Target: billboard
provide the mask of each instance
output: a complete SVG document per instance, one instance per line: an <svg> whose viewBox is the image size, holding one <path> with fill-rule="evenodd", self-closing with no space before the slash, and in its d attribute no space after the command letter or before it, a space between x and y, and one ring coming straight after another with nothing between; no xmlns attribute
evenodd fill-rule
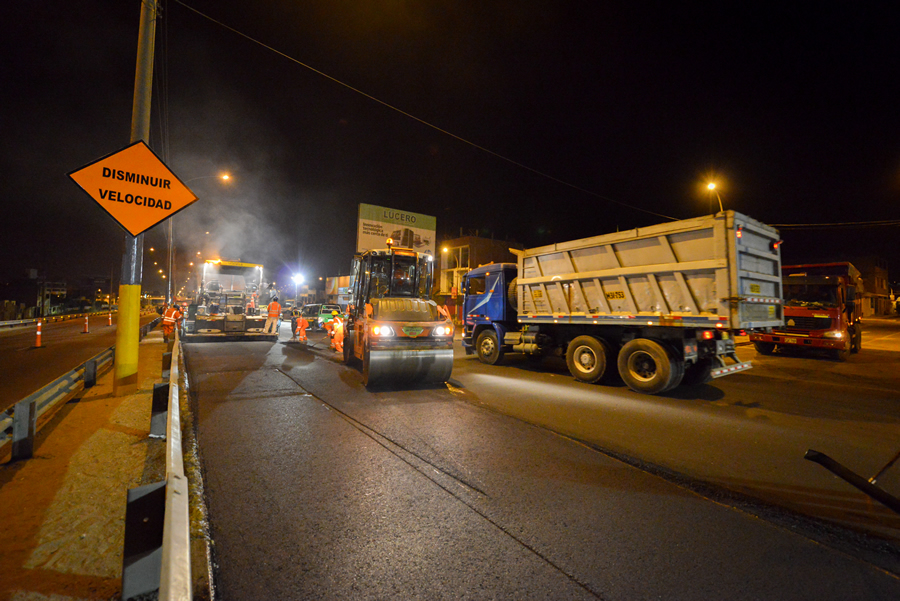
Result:
<svg viewBox="0 0 900 601"><path fill-rule="evenodd" d="M395 245L414 249L419 252L429 252L435 254L436 217L360 203L359 208L357 239L357 252L386 247L386 238L392 238Z"/></svg>

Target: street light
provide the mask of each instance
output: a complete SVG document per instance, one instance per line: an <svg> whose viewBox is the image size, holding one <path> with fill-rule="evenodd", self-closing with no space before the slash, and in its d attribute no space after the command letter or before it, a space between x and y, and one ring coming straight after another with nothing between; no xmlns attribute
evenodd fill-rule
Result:
<svg viewBox="0 0 900 601"><path fill-rule="evenodd" d="M168 243L168 273L171 277L174 270L174 238L173 225L174 215L168 218L168 229L167 233ZM232 177L227 173L221 173L217 175L196 177L186 180L184 184L197 180L215 178L228 182ZM172 282L174 278L168 277L169 282L166 291L167 302L171 304L174 300L173 295L173 289Z"/></svg>
<svg viewBox="0 0 900 601"><path fill-rule="evenodd" d="M294 305L296 309L298 303L299 297L299 286L304 280L304 276L301 274L294 274L291 278L295 284L295 298Z"/></svg>
<svg viewBox="0 0 900 601"><path fill-rule="evenodd" d="M720 212L724 211L721 199L717 190L716 189L716 184L713 182L709 182L707 187L710 192L710 196L709 200L710 206L710 213L712 213L712 192L715 192L719 204Z"/></svg>

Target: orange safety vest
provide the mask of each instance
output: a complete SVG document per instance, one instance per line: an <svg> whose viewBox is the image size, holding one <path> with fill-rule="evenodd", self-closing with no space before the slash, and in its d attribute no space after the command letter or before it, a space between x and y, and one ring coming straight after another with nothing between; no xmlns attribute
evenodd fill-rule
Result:
<svg viewBox="0 0 900 601"><path fill-rule="evenodd" d="M281 313L281 305L277 302L273 302L268 305L268 318L273 319L279 317Z"/></svg>
<svg viewBox="0 0 900 601"><path fill-rule="evenodd" d="M165 324L173 324L182 317L181 313L177 309L173 308L170 308L165 311L162 322Z"/></svg>

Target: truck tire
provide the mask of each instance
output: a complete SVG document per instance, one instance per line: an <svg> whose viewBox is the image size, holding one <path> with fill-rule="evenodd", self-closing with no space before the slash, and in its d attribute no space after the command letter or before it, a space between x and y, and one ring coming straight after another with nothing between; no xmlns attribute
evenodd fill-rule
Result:
<svg viewBox="0 0 900 601"><path fill-rule="evenodd" d="M838 349L834 350L834 356L836 360L840 362L844 362L848 360L850 355L852 351L852 338L849 330L844 332L844 346L842 349Z"/></svg>
<svg viewBox="0 0 900 601"><path fill-rule="evenodd" d="M712 380L710 376L713 365L713 359L708 358L699 360L689 367L685 369L685 373L682 379L681 384L685 386L694 386L706 383Z"/></svg>
<svg viewBox="0 0 900 601"><path fill-rule="evenodd" d="M491 329L485 329L478 336L476 342L476 349L479 360L483 363L491 365L499 364L505 354L501 347L495 330Z"/></svg>
<svg viewBox="0 0 900 601"><path fill-rule="evenodd" d="M758 353L764 355L770 355L774 352L775 345L774 343L766 342L755 342L753 343Z"/></svg>
<svg viewBox="0 0 900 601"><path fill-rule="evenodd" d="M594 383L600 381L606 374L610 353L608 345L601 339L585 335L574 338L568 346L566 354L566 361L569 371L575 379L588 383Z"/></svg>
<svg viewBox="0 0 900 601"><path fill-rule="evenodd" d="M508 287L507 294L507 298L509 307L514 311L518 312L517 282L517 277L510 282Z"/></svg>
<svg viewBox="0 0 900 601"><path fill-rule="evenodd" d="M628 387L637 392L648 394L657 394L678 386L684 375L684 362L673 359L663 346L654 340L638 338L626 343L619 352L617 363L620 376Z"/></svg>

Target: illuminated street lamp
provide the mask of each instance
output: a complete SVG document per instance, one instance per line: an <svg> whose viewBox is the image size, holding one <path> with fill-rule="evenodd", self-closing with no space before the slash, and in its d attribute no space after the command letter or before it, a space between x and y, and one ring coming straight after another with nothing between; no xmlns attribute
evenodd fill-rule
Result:
<svg viewBox="0 0 900 601"><path fill-rule="evenodd" d="M717 190L716 189L716 184L713 182L709 182L707 187L710 192L710 196L709 200L710 206L710 213L712 213L712 194L714 191L719 203L720 212L724 211L721 199Z"/></svg>
<svg viewBox="0 0 900 601"><path fill-rule="evenodd" d="M301 274L295 274L291 277L295 284L295 299L294 304L296 308L299 298L299 286L304 280L304 276Z"/></svg>
<svg viewBox="0 0 900 601"><path fill-rule="evenodd" d="M168 243L168 274L171 276L174 270L174 238L173 225L174 215L168 218L168 229L167 233ZM221 173L217 175L196 177L186 180L184 184L194 181L213 178L228 182L232 177L226 173ZM173 303L173 288L171 283L173 280L170 276L169 281L166 292L166 299L168 303Z"/></svg>

